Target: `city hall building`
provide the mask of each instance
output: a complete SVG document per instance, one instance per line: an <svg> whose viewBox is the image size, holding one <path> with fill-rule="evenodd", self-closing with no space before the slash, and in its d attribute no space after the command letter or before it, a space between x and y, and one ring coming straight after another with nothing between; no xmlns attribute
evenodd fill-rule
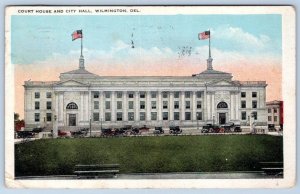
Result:
<svg viewBox="0 0 300 194"><path fill-rule="evenodd" d="M207 69L201 73L188 76L102 76L91 73L85 69L83 55L79 60L79 68L72 71L61 73L58 81L25 81L24 87L25 91L25 118L26 128L43 127L49 130L55 129L74 130L91 126L93 130L98 130L102 127L122 127L127 125L138 126L145 125L149 127L161 126L165 128L174 125L184 128L196 128L208 123L215 124L224 124L228 122L249 126L250 116L257 125L267 125L266 96L266 81L238 81L232 80L232 74L219 71L213 69L211 56L207 60Z"/></svg>

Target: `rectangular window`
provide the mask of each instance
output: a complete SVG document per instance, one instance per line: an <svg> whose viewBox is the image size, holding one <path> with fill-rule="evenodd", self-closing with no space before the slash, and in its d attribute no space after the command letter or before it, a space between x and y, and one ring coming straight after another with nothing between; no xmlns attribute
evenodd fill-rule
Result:
<svg viewBox="0 0 300 194"><path fill-rule="evenodd" d="M122 101L117 101L117 109L122 109Z"/></svg>
<svg viewBox="0 0 300 194"><path fill-rule="evenodd" d="M201 98L201 92L199 91L196 92L196 97L199 98Z"/></svg>
<svg viewBox="0 0 300 194"><path fill-rule="evenodd" d="M185 108L187 109L190 109L190 101L185 101L185 106L186 104Z"/></svg>
<svg viewBox="0 0 300 194"><path fill-rule="evenodd" d="M242 111L244 112L241 112L241 118L242 120L246 120L247 118L246 112Z"/></svg>
<svg viewBox="0 0 300 194"><path fill-rule="evenodd" d="M274 113L277 113L277 108L274 108Z"/></svg>
<svg viewBox="0 0 300 194"><path fill-rule="evenodd" d="M128 98L134 98L134 93L128 93Z"/></svg>
<svg viewBox="0 0 300 194"><path fill-rule="evenodd" d="M134 121L134 112L128 112L128 121Z"/></svg>
<svg viewBox="0 0 300 194"><path fill-rule="evenodd" d="M168 120L168 112L163 112L163 120Z"/></svg>
<svg viewBox="0 0 300 194"><path fill-rule="evenodd" d="M94 101L94 109L99 109L99 101Z"/></svg>
<svg viewBox="0 0 300 194"><path fill-rule="evenodd" d="M140 94L140 98L145 98L145 92L141 92Z"/></svg>
<svg viewBox="0 0 300 194"><path fill-rule="evenodd" d="M185 120L191 120L191 112L185 112Z"/></svg>
<svg viewBox="0 0 300 194"><path fill-rule="evenodd" d="M257 101L252 101L252 108L257 108Z"/></svg>
<svg viewBox="0 0 300 194"><path fill-rule="evenodd" d="M241 92L241 97L244 98L246 97L246 92Z"/></svg>
<svg viewBox="0 0 300 194"><path fill-rule="evenodd" d="M168 107L168 101L163 101L163 109L167 109Z"/></svg>
<svg viewBox="0 0 300 194"><path fill-rule="evenodd" d="M167 92L163 92L162 94L163 98L168 98L168 93Z"/></svg>
<svg viewBox="0 0 300 194"><path fill-rule="evenodd" d="M257 97L257 92L252 92L252 97L255 98Z"/></svg>
<svg viewBox="0 0 300 194"><path fill-rule="evenodd" d="M47 101L46 104L46 106L47 110L51 110L52 108L52 102L51 101Z"/></svg>
<svg viewBox="0 0 300 194"><path fill-rule="evenodd" d="M110 112L106 112L105 115L105 121L111 121L111 113Z"/></svg>
<svg viewBox="0 0 300 194"><path fill-rule="evenodd" d="M99 121L99 113L93 113L93 121Z"/></svg>
<svg viewBox="0 0 300 194"><path fill-rule="evenodd" d="M179 120L181 118L179 116L179 112L174 112L174 120Z"/></svg>
<svg viewBox="0 0 300 194"><path fill-rule="evenodd" d="M129 109L133 109L134 107L134 102L132 101L128 101L128 107Z"/></svg>
<svg viewBox="0 0 300 194"><path fill-rule="evenodd" d="M40 108L40 102L36 101L35 104L35 110L39 110Z"/></svg>
<svg viewBox="0 0 300 194"><path fill-rule="evenodd" d="M93 97L95 98L99 98L99 92L93 92Z"/></svg>
<svg viewBox="0 0 300 194"><path fill-rule="evenodd" d="M46 98L51 98L52 97L52 93L50 92L46 92Z"/></svg>
<svg viewBox="0 0 300 194"><path fill-rule="evenodd" d="M122 121L122 114L123 116L122 112L117 112L117 121Z"/></svg>
<svg viewBox="0 0 300 194"><path fill-rule="evenodd" d="M111 92L105 92L105 98L110 98L111 96Z"/></svg>
<svg viewBox="0 0 300 194"><path fill-rule="evenodd" d="M151 105L152 109L156 109L156 101L151 101Z"/></svg>
<svg viewBox="0 0 300 194"><path fill-rule="evenodd" d="M140 121L145 121L145 112L140 112Z"/></svg>
<svg viewBox="0 0 300 194"><path fill-rule="evenodd" d="M35 92L35 98L40 98L40 92Z"/></svg>
<svg viewBox="0 0 300 194"><path fill-rule="evenodd" d="M179 101L174 101L174 109L179 109Z"/></svg>
<svg viewBox="0 0 300 194"><path fill-rule="evenodd" d="M145 109L145 101L140 101L140 109Z"/></svg>
<svg viewBox="0 0 300 194"><path fill-rule="evenodd" d="M255 120L257 120L257 112L252 112L254 119Z"/></svg>
<svg viewBox="0 0 300 194"><path fill-rule="evenodd" d="M268 116L268 121L272 121L272 116Z"/></svg>
<svg viewBox="0 0 300 194"><path fill-rule="evenodd" d="M201 109L201 101L197 101L197 109Z"/></svg>
<svg viewBox="0 0 300 194"><path fill-rule="evenodd" d="M268 109L268 113L271 113L273 111L270 109Z"/></svg>
<svg viewBox="0 0 300 194"><path fill-rule="evenodd" d="M277 116L274 116L274 122L277 122Z"/></svg>
<svg viewBox="0 0 300 194"><path fill-rule="evenodd" d="M157 112L151 112L151 120L157 120Z"/></svg>
<svg viewBox="0 0 300 194"><path fill-rule="evenodd" d="M198 120L202 120L202 112L197 112L196 115L196 119Z"/></svg>
<svg viewBox="0 0 300 194"><path fill-rule="evenodd" d="M179 98L180 92L174 92L174 98Z"/></svg>
<svg viewBox="0 0 300 194"><path fill-rule="evenodd" d="M246 101L241 101L241 108L246 108Z"/></svg>
<svg viewBox="0 0 300 194"><path fill-rule="evenodd" d="M151 98L156 98L157 95L156 92L151 92Z"/></svg>
<svg viewBox="0 0 300 194"><path fill-rule="evenodd" d="M110 109L110 101L106 101L105 103L105 107L106 109Z"/></svg>
<svg viewBox="0 0 300 194"><path fill-rule="evenodd" d="M122 92L117 92L117 98L122 98Z"/></svg>
<svg viewBox="0 0 300 194"><path fill-rule="evenodd" d="M47 122L51 122L52 120L52 113L46 113L46 120Z"/></svg>
<svg viewBox="0 0 300 194"><path fill-rule="evenodd" d="M190 92L186 91L185 94L185 98L190 98Z"/></svg>
<svg viewBox="0 0 300 194"><path fill-rule="evenodd" d="M39 122L40 120L40 114L39 113L35 113L35 117L33 118L35 118L35 122Z"/></svg>

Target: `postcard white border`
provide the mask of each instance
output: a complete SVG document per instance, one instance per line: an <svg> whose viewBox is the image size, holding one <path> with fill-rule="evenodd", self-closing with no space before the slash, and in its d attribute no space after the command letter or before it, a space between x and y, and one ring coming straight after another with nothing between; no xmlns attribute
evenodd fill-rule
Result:
<svg viewBox="0 0 300 194"><path fill-rule="evenodd" d="M158 179L152 180L148 179L142 180L63 180L14 180L14 133L13 129L14 95L14 70L10 60L11 43L10 30L11 23L10 19L12 15L27 15L29 14L18 13L17 9L39 9L43 10L66 9L94 9L96 6L41 6L37 7L33 6L12 6L6 8L5 21L5 180L6 186L16 188L285 188L294 186L296 175L296 78L296 60L295 43L296 45L295 11L292 6L101 6L97 6L98 8L109 9L126 9L137 8L142 12L110 13L103 13L95 15L164 15L187 14L185 15L196 14L202 15L209 14L282 14L282 20L282 93L284 104L284 125L285 129L283 138L284 144L284 179L163 179L163 181ZM87 13L77 14L75 15L94 15L95 13L85 14ZM37 14L40 15L58 15L56 14Z"/></svg>

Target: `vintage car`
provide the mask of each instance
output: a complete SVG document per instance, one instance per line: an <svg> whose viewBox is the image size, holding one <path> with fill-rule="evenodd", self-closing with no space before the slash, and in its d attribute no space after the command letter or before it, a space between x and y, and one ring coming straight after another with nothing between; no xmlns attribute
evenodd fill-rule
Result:
<svg viewBox="0 0 300 194"><path fill-rule="evenodd" d="M155 129L153 133L156 134L163 134L164 133L164 129L163 131L162 127L155 127Z"/></svg>
<svg viewBox="0 0 300 194"><path fill-rule="evenodd" d="M150 128L146 127L146 125L144 125L144 126L139 128L139 131L140 133L145 132L149 132Z"/></svg>
<svg viewBox="0 0 300 194"><path fill-rule="evenodd" d="M273 124L268 124L268 131L276 131L275 125Z"/></svg>
<svg viewBox="0 0 300 194"><path fill-rule="evenodd" d="M220 131L220 127L217 125L209 124L207 124L203 126L201 130L201 133L218 133Z"/></svg>
<svg viewBox="0 0 300 194"><path fill-rule="evenodd" d="M82 137L86 136L89 130L88 128L83 128L77 131L71 131L71 135L74 137Z"/></svg>
<svg viewBox="0 0 300 194"><path fill-rule="evenodd" d="M33 138L34 137L34 133L31 131L18 131L17 134L17 138Z"/></svg>
<svg viewBox="0 0 300 194"><path fill-rule="evenodd" d="M71 132L69 131L58 130L58 137L71 137Z"/></svg>
<svg viewBox="0 0 300 194"><path fill-rule="evenodd" d="M228 122L228 123L221 125L220 128L221 128L220 131L225 132L241 132L241 128L240 125L234 125L236 124L232 122Z"/></svg>
<svg viewBox="0 0 300 194"><path fill-rule="evenodd" d="M37 128L33 128L32 131L34 133L39 133L43 131L44 129L45 128L38 127Z"/></svg>
<svg viewBox="0 0 300 194"><path fill-rule="evenodd" d="M171 126L169 127L170 131L169 130L170 134L181 134L182 132L182 131L179 126Z"/></svg>

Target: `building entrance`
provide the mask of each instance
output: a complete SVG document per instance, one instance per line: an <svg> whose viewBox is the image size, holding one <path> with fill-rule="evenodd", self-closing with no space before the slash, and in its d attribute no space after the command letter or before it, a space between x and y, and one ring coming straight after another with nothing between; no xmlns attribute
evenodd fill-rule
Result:
<svg viewBox="0 0 300 194"><path fill-rule="evenodd" d="M69 126L76 126L76 114L69 114Z"/></svg>
<svg viewBox="0 0 300 194"><path fill-rule="evenodd" d="M226 123L226 113L219 113L219 124L221 125Z"/></svg>

